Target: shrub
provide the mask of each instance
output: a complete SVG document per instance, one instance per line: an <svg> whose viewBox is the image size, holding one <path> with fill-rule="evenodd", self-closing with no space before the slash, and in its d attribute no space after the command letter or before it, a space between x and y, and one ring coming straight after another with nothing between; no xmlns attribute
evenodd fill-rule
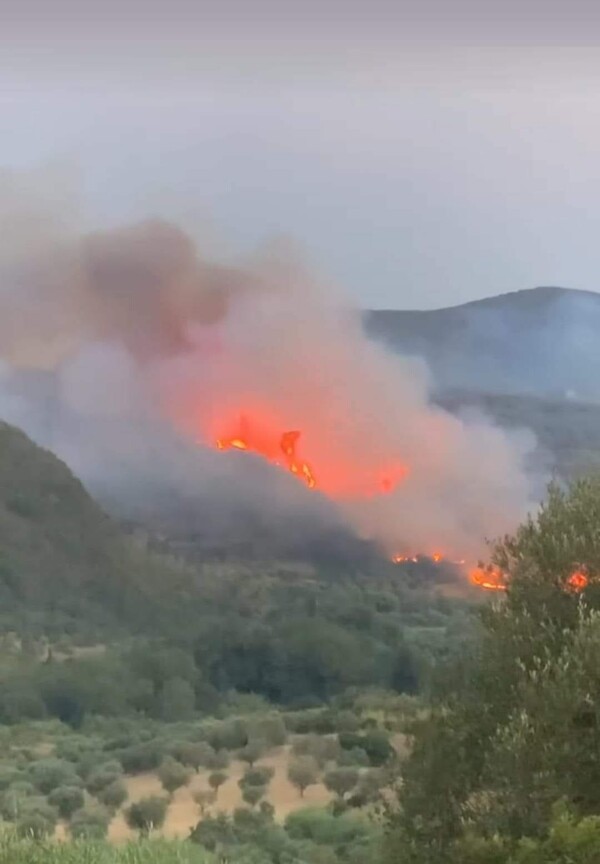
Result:
<svg viewBox="0 0 600 864"><path fill-rule="evenodd" d="M394 751L387 734L381 730L374 730L368 732L364 737L360 745L366 752L372 765L376 767L381 766L394 755Z"/></svg>
<svg viewBox="0 0 600 864"><path fill-rule="evenodd" d="M358 781L359 775L357 770L353 768L336 768L326 773L324 777L324 782L326 787L337 795L341 799L355 787Z"/></svg>
<svg viewBox="0 0 600 864"><path fill-rule="evenodd" d="M240 719L235 719L216 724L208 730L208 741L215 750L223 749L233 751L245 747L249 739L248 731L246 723Z"/></svg>
<svg viewBox="0 0 600 864"><path fill-rule="evenodd" d="M166 792L170 795L177 789L188 784L190 780L190 773L189 769L169 756L168 758L163 761L158 770L157 773L161 783Z"/></svg>
<svg viewBox="0 0 600 864"><path fill-rule="evenodd" d="M63 787L58 787L52 791L48 799L49 803L57 810L61 818L67 820L78 810L82 808L84 804L84 795L81 787L65 786Z"/></svg>
<svg viewBox="0 0 600 864"><path fill-rule="evenodd" d="M128 747L118 752L119 759L126 774L136 774L145 772L155 770L161 762L164 756L163 746L158 742L153 740Z"/></svg>
<svg viewBox="0 0 600 864"><path fill-rule="evenodd" d="M37 791L33 785L25 781L21 781L14 784L2 793L0 800L0 813L4 819L10 822L14 822L17 818L23 803L26 798L30 798L35 796Z"/></svg>
<svg viewBox="0 0 600 864"><path fill-rule="evenodd" d="M99 767L89 775L86 785L87 790L93 795L98 797L102 790L121 779L123 774L121 764L115 761L110 761Z"/></svg>
<svg viewBox="0 0 600 864"><path fill-rule="evenodd" d="M244 801L253 807L265 796L267 790L267 786L254 786L251 785L242 787L242 796Z"/></svg>
<svg viewBox="0 0 600 864"><path fill-rule="evenodd" d="M72 838L77 839L101 840L106 837L110 820L110 815L104 807L96 805L83 808L76 812L72 817L69 828Z"/></svg>
<svg viewBox="0 0 600 864"><path fill-rule="evenodd" d="M193 795L194 800L198 806L202 815L204 815L206 810L215 800L215 791L211 789L211 790L202 789L200 790L196 790Z"/></svg>
<svg viewBox="0 0 600 864"><path fill-rule="evenodd" d="M43 797L31 797L23 800L15 823L19 836L40 839L50 836L55 830L57 819L57 811L50 806Z"/></svg>
<svg viewBox="0 0 600 864"><path fill-rule="evenodd" d="M254 740L250 741L242 748L238 752L238 757L252 766L263 756L266 751L266 746L264 741L255 738Z"/></svg>
<svg viewBox="0 0 600 864"><path fill-rule="evenodd" d="M198 742L186 741L179 743L173 747L172 754L175 759L184 765L193 768L196 772L202 767L208 768L212 767L215 756L215 752L211 745L206 742Z"/></svg>
<svg viewBox="0 0 600 864"><path fill-rule="evenodd" d="M0 792L4 791L17 782L26 779L25 774L14 765L0 766Z"/></svg>
<svg viewBox="0 0 600 864"><path fill-rule="evenodd" d="M29 770L29 776L31 781L38 790L46 796L54 789L60 786L76 786L81 785L81 779L76 773L72 765L64 760L52 758L48 758L32 763Z"/></svg>
<svg viewBox="0 0 600 864"><path fill-rule="evenodd" d="M350 750L343 750L338 760L338 764L342 767L369 767L371 762L365 750L359 746Z"/></svg>
<svg viewBox="0 0 600 864"><path fill-rule="evenodd" d="M128 825L131 829L136 830L141 834L147 835L153 830L161 828L164 823L168 807L168 799L157 796L149 796L131 804L125 811L125 817Z"/></svg>
<svg viewBox="0 0 600 864"><path fill-rule="evenodd" d="M225 783L227 779L227 775L223 772L214 772L210 774L208 780L209 784L218 796L218 791L221 785Z"/></svg>
<svg viewBox="0 0 600 864"><path fill-rule="evenodd" d="M206 768L215 771L221 771L225 770L230 766L231 758L227 750L222 749L215 752L213 750L213 754L207 761Z"/></svg>
<svg viewBox="0 0 600 864"><path fill-rule="evenodd" d="M277 715L261 718L259 726L260 737L271 747L281 746L285 744L287 740L287 730L283 719Z"/></svg>
<svg viewBox="0 0 600 864"><path fill-rule="evenodd" d="M340 750L340 746L338 742L335 738L328 738L312 734L297 739L292 746L292 752L297 756L309 756L313 758L322 769L328 761L335 761L339 758Z"/></svg>
<svg viewBox="0 0 600 864"><path fill-rule="evenodd" d="M114 811L120 808L127 799L128 795L126 784L121 780L115 780L103 788L98 794L99 801L110 811Z"/></svg>
<svg viewBox="0 0 600 864"><path fill-rule="evenodd" d="M306 788L317 783L319 774L319 767L315 760L311 757L304 757L293 760L289 763L287 775L290 781L300 792L301 797L303 798Z"/></svg>
<svg viewBox="0 0 600 864"><path fill-rule="evenodd" d="M240 787L247 786L267 786L271 780L274 772L272 768L265 766L248 768L239 782Z"/></svg>

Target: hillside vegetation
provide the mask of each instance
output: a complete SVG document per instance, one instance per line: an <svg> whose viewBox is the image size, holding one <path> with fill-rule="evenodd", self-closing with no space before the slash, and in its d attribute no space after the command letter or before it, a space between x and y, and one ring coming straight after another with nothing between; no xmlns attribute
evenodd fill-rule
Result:
<svg viewBox="0 0 600 864"><path fill-rule="evenodd" d="M131 633L154 626L161 604L167 600L166 577L172 590L181 583L181 575L176 568L137 549L92 499L64 463L52 454L35 445L20 431L0 422L0 623L5 630L60 636L78 631L87 633L88 639L118 631Z"/></svg>

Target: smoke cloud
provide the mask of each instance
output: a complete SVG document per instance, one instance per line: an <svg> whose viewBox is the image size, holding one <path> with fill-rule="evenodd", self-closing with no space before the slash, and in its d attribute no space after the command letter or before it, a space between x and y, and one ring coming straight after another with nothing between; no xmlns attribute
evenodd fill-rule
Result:
<svg viewBox="0 0 600 864"><path fill-rule="evenodd" d="M389 553L442 553L460 558L481 553L485 538L511 530L529 507L529 485L522 465L533 444L529 434L508 435L483 418L459 419L431 404L429 374L421 361L395 356L365 337L359 312L349 308L336 292L308 273L302 262L277 245L242 266L208 262L183 229L159 220L88 233L78 233L76 208L65 213L62 188L33 191L9 173L0 177L0 417L23 427L37 441L58 453L96 494L123 514L186 513L186 502L196 501L195 518L233 544L225 514L239 508L258 517L252 529L267 522L280 529L319 523L348 524L363 538L376 541ZM250 438L249 452L215 448L218 440L234 440L243 433ZM292 457L280 443L285 432L295 432ZM303 477L281 469L310 472L315 488Z"/></svg>

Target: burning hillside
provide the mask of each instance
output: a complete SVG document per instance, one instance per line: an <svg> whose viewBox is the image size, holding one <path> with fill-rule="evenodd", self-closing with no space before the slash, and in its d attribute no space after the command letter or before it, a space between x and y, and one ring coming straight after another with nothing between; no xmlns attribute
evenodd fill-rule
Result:
<svg viewBox="0 0 600 864"><path fill-rule="evenodd" d="M454 561L482 553L484 538L512 530L530 504L523 460L531 442L527 436L505 434L480 416L460 420L430 402L428 372L419 361L393 356L364 337L360 315L285 255L268 253L252 263L227 266L205 261L186 232L159 221L82 236L45 210L43 217L17 196L14 178L4 179L10 193L0 197L1 221L11 228L0 239L0 413L62 456L92 488L112 486L124 497L147 481L213 502L212 516L229 501L299 523L296 513L334 513L362 538L376 542L390 556L437 552ZM24 371L44 371L52 377L52 392L25 391L19 384Z"/></svg>

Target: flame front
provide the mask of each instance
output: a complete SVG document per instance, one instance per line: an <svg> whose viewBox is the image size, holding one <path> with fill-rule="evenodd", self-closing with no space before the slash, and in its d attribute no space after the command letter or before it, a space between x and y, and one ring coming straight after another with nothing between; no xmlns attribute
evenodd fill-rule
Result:
<svg viewBox="0 0 600 864"><path fill-rule="evenodd" d="M296 451L296 445L301 435L298 430L283 432L279 441L279 451L283 456L285 465L290 472L299 477L312 490L316 485L316 479L313 471L309 464L298 458ZM250 451L262 456L274 464L279 465L279 453L274 453L271 447L267 445L258 437L253 440L249 437L245 437L248 433L248 424L241 420L240 425L245 426L246 430L233 437L225 438L218 438L215 443L218 450L228 450L235 449L245 451Z"/></svg>
<svg viewBox="0 0 600 864"><path fill-rule="evenodd" d="M471 583L485 590L496 591L507 591L507 578L505 573L498 567L491 564L485 566L480 564L470 570L469 577Z"/></svg>
<svg viewBox="0 0 600 864"><path fill-rule="evenodd" d="M274 465L287 469L310 489L318 489L333 499L342 501L390 494L407 475L407 469L404 463L397 459L390 459L383 467L368 471L358 458L355 465L334 453L323 465L321 471L316 471L312 463L304 459L299 452L299 444L302 434L300 430L277 431L272 418L267 421L267 411L264 417L259 413L242 413L234 422L220 423L217 428L226 428L229 434L219 434L213 441L216 448L221 451L236 450L254 453Z"/></svg>

